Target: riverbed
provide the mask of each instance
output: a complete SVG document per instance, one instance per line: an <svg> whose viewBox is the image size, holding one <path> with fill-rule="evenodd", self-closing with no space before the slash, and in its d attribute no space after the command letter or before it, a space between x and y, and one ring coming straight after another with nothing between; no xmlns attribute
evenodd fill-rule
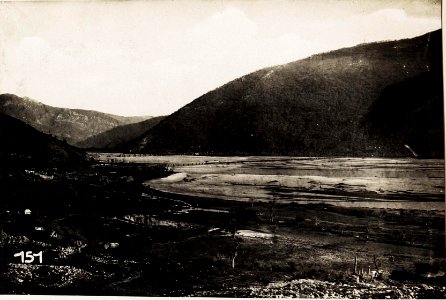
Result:
<svg viewBox="0 0 446 300"><path fill-rule="evenodd" d="M291 202L299 204L321 203L347 207L429 210L444 211L445 207L444 196L444 160L433 159L355 158L302 157L228 157L206 156L162 156L111 154L103 154L99 157L104 161L110 160L128 162L167 164L175 173L169 177L147 181L146 185L161 191L192 196L254 202L271 202L284 203Z"/></svg>

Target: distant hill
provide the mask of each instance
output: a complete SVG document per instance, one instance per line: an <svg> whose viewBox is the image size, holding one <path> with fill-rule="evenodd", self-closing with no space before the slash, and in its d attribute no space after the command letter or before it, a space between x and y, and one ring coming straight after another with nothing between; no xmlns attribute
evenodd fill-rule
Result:
<svg viewBox="0 0 446 300"><path fill-rule="evenodd" d="M8 165L17 166L15 165L36 166L46 166L58 164L68 165L69 164L85 162L87 157L84 152L79 150L72 146L49 135L40 132L34 128L19 120L0 112L0 162L2 166Z"/></svg>
<svg viewBox="0 0 446 300"><path fill-rule="evenodd" d="M2 94L0 97L0 112L21 120L39 130L45 133L51 134L62 140L66 140L70 144L74 145L79 142L115 127L143 121L150 117L124 117L93 111L77 109L58 108L46 105L28 98L23 98L10 94Z"/></svg>
<svg viewBox="0 0 446 300"><path fill-rule="evenodd" d="M164 117L156 117L140 122L118 126L106 131L96 135L90 137L80 142L76 143L76 146L83 148L87 148L104 149L111 150L117 148L122 144L130 141L142 135L147 131L160 122Z"/></svg>
<svg viewBox="0 0 446 300"><path fill-rule="evenodd" d="M127 151L158 154L189 153L228 155L287 155L310 156L384 156L389 157L412 156L410 149L422 149L423 155L429 157L442 157L444 152L443 139L443 121L442 82L441 31L439 30L416 38L367 44L321 54L287 64L263 69L237 79L200 97L163 120L147 132L139 141L128 146ZM413 93L418 87L422 92Z"/></svg>

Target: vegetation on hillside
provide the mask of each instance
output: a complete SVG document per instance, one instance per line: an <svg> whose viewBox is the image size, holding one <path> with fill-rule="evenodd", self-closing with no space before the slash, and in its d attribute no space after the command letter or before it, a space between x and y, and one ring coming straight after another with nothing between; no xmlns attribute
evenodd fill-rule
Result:
<svg viewBox="0 0 446 300"><path fill-rule="evenodd" d="M119 149L120 145L127 142L139 137L143 134L161 121L165 117L155 117L144 121L135 123L118 126L106 131L90 137L86 139L75 144L77 147L84 148L91 148L107 150L114 149Z"/></svg>
<svg viewBox="0 0 446 300"><path fill-rule="evenodd" d="M84 162L87 160L85 153L72 146L49 135L42 133L21 121L7 115L0 113L0 161L3 169L9 166L40 166L76 164Z"/></svg>
<svg viewBox="0 0 446 300"><path fill-rule="evenodd" d="M0 112L9 115L22 121L32 126L42 132L53 135L61 140L65 140L72 145L89 137L118 126L143 121L148 117L124 117L93 111L77 109L59 108L46 105L28 98L23 98L10 94L2 94L0 97Z"/></svg>
<svg viewBox="0 0 446 300"><path fill-rule="evenodd" d="M383 91L377 101L374 102L366 116L365 120L370 127L371 133L385 141L388 148L396 152L403 145L412 150L414 155L420 157L442 157L444 154L443 105L443 93L441 69L437 68L437 73L425 72L417 76L387 87Z"/></svg>
<svg viewBox="0 0 446 300"><path fill-rule="evenodd" d="M380 130L380 119L391 108L406 113L405 100L407 93L395 93L387 101L379 100L391 87L406 81L415 80L424 90L442 80L441 73L435 71L436 66L441 65L441 30L412 39L366 44L313 56L306 59L284 65L263 69L242 77L204 95L167 117L143 136L136 145L128 146L129 151L155 154L192 153L226 155L285 155L308 156L379 156L396 157L413 155L404 145L409 141L414 145L422 145L426 139L436 140L443 132L443 116L439 114L428 115L433 120L418 128L415 135L409 126L417 126L424 120L413 114L406 115L406 121L397 127L388 124L386 131ZM436 88L416 100L418 107L431 105L431 98L442 99L442 89ZM441 141L423 145L425 154L430 157L443 157L443 145ZM388 137L400 134L404 136L388 144Z"/></svg>

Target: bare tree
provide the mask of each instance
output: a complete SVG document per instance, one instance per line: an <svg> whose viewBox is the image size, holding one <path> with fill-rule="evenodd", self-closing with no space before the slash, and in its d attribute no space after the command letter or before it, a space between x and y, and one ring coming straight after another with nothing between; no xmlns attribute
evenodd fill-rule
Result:
<svg viewBox="0 0 446 300"><path fill-rule="evenodd" d="M233 250L231 261L231 262L232 269L235 269L235 261L238 254L239 244L236 239L234 239Z"/></svg>
<svg viewBox="0 0 446 300"><path fill-rule="evenodd" d="M353 274L356 275L357 273L357 255L355 255L354 264L354 269Z"/></svg>

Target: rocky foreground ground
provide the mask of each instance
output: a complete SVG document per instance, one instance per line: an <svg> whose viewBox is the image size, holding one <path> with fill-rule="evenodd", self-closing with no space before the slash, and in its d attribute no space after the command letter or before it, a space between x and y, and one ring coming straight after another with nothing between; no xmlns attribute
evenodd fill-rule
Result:
<svg viewBox="0 0 446 300"><path fill-rule="evenodd" d="M344 283L332 282L309 279L300 279L298 280L275 282L271 283L266 286L255 286L242 289L234 288L219 292L216 294L227 295L235 295L239 297L282 298L323 298L328 299L351 298L360 298L365 299L369 298L378 299L407 299L430 298L446 298L446 286L437 286L425 284L398 284L390 282L386 283L381 282L367 283ZM215 296L216 292L201 292L192 296Z"/></svg>

